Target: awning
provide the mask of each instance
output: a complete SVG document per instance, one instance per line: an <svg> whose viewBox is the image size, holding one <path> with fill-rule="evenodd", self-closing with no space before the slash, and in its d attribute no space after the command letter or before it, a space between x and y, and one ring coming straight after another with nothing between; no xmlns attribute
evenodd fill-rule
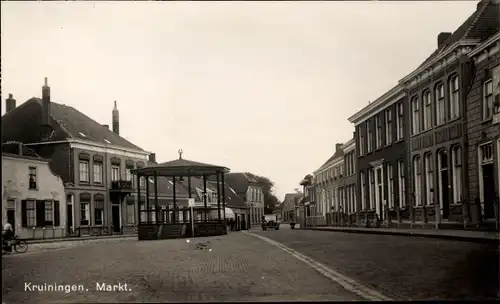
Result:
<svg viewBox="0 0 500 304"><path fill-rule="evenodd" d="M225 207L225 218L228 219L235 219L235 214L233 210L231 208Z"/></svg>

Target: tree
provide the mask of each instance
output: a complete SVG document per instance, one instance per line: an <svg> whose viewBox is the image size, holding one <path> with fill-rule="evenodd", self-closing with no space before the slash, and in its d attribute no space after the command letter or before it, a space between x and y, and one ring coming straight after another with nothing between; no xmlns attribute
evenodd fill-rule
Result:
<svg viewBox="0 0 500 304"><path fill-rule="evenodd" d="M259 176L251 173L245 173L249 176L253 178L262 189L264 197L264 214L268 214L272 213L280 202L274 194L274 182L268 178L263 176Z"/></svg>

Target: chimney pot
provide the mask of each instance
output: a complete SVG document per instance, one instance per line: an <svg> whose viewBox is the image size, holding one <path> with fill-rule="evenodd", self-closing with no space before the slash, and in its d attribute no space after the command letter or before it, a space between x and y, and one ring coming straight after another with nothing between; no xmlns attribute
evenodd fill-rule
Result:
<svg viewBox="0 0 500 304"><path fill-rule="evenodd" d="M47 77L45 77L45 84L42 89L42 96L43 114L42 121L44 125L48 125L50 124L51 110L50 91L50 87L48 85Z"/></svg>
<svg viewBox="0 0 500 304"><path fill-rule="evenodd" d="M112 124L113 132L119 135L119 112L117 108L117 101L114 101L114 107L112 113Z"/></svg>
<svg viewBox="0 0 500 304"><path fill-rule="evenodd" d="M337 143L335 147L336 147L336 151L339 151L341 147L343 144L341 143Z"/></svg>
<svg viewBox="0 0 500 304"><path fill-rule="evenodd" d="M451 32L442 32L438 34L437 40L438 44L438 48L440 48L452 34Z"/></svg>
<svg viewBox="0 0 500 304"><path fill-rule="evenodd" d="M16 101L13 97L13 94L8 94L9 97L6 100L6 113L10 112L12 110L16 107Z"/></svg>

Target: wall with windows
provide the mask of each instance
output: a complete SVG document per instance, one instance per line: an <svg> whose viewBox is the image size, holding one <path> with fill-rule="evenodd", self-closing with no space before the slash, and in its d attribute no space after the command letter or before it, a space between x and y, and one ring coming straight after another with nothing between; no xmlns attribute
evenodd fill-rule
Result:
<svg viewBox="0 0 500 304"><path fill-rule="evenodd" d="M493 124L495 114L500 116L500 110L494 108L495 100L500 100L500 47L497 42L493 43L480 53L472 57L475 63L475 77L467 98L467 135L468 143L467 147L468 181L468 199L472 202L478 200L481 205L482 214L483 218L492 218L492 201L500 194L500 167L498 161L500 153L500 147L497 143L500 135L500 124Z"/></svg>
<svg viewBox="0 0 500 304"><path fill-rule="evenodd" d="M246 193L247 202L250 203L250 218L252 223L260 223L261 219L264 214L264 195L260 186L250 185L247 189L247 195Z"/></svg>
<svg viewBox="0 0 500 304"><path fill-rule="evenodd" d="M23 238L46 238L61 237L65 235L66 210L65 199L65 191L62 180L59 176L54 175L50 169L47 161L34 158L21 156L4 154L2 157L2 223L10 222L18 235Z"/></svg>

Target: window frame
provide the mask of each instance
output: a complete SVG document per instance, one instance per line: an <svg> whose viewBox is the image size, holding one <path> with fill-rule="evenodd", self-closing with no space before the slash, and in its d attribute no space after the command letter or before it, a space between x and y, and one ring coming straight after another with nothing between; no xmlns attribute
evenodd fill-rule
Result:
<svg viewBox="0 0 500 304"><path fill-rule="evenodd" d="M366 153L368 154L372 152L373 150L373 133L370 126L370 121L368 121L366 122L367 136L367 149Z"/></svg>
<svg viewBox="0 0 500 304"><path fill-rule="evenodd" d="M392 109L387 109L385 112L385 142L386 146L390 145L393 141L392 137L393 133L392 126Z"/></svg>
<svg viewBox="0 0 500 304"><path fill-rule="evenodd" d="M28 169L28 189L31 190L36 190L38 189L37 176L37 167L35 166L29 166Z"/></svg>
<svg viewBox="0 0 500 304"><path fill-rule="evenodd" d="M460 85L459 78L457 74L454 75L449 78L449 89L450 93L449 100L449 111L450 119L455 119L459 118L461 114L460 111Z"/></svg>
<svg viewBox="0 0 500 304"><path fill-rule="evenodd" d="M103 163L94 161L93 166L93 183L96 184L103 184ZM99 177L99 179L97 178L95 177ZM100 168L97 170L95 169Z"/></svg>
<svg viewBox="0 0 500 304"><path fill-rule="evenodd" d="M404 139L404 106L403 102L399 102L396 106L397 110L397 121L396 119L397 128L396 132L397 138L396 140L399 141Z"/></svg>
<svg viewBox="0 0 500 304"><path fill-rule="evenodd" d="M86 183L86 184L90 182L90 173L89 166L90 162L88 160L84 160L80 159L79 162L79 182L82 183ZM85 175L85 170L82 170L82 166L82 165L86 165L86 174ZM83 167L84 169L85 167L85 166Z"/></svg>
<svg viewBox="0 0 500 304"><path fill-rule="evenodd" d="M436 110L436 114L435 125L438 126L445 124L447 122L446 111L446 102L444 90L444 83L441 82L437 84L436 83L435 90ZM441 106L443 107L441 110Z"/></svg>
<svg viewBox="0 0 500 304"><path fill-rule="evenodd" d="M428 89L423 92L422 96L424 108L423 115L424 122L423 123L423 130L427 130L432 129L433 125L432 108L432 97L430 90L429 91Z"/></svg>
<svg viewBox="0 0 500 304"><path fill-rule="evenodd" d="M432 153L428 152L428 153L424 154L424 159L425 181L425 185L426 205L434 205L433 204L434 203L433 199L434 199L433 195L435 190L434 187L434 169L433 162ZM432 192L430 191L432 188Z"/></svg>
<svg viewBox="0 0 500 304"><path fill-rule="evenodd" d="M415 206L422 206L422 198L421 185L422 179L421 162L420 164L421 159L419 155L418 155L414 157L412 162L414 175L414 188Z"/></svg>
<svg viewBox="0 0 500 304"><path fill-rule="evenodd" d="M399 199L399 203L400 207L405 207L406 205L406 198L405 196L406 194L404 182L405 182L405 165L404 160L399 160L398 163L398 185Z"/></svg>
<svg viewBox="0 0 500 304"><path fill-rule="evenodd" d="M494 113L493 112L493 98L494 100L493 80L494 79L490 78L489 79L483 82L482 91L483 91L482 98L482 120L485 121L492 119ZM488 92L488 86L492 87L490 92ZM487 111L489 108L489 115L487 115Z"/></svg>
<svg viewBox="0 0 500 304"><path fill-rule="evenodd" d="M85 201L82 202L80 199L80 209L79 207L80 215L80 226L91 226L90 207L90 201L85 200ZM85 214L85 220L84 217L81 215ZM85 211L85 213L81 213L84 211ZM85 207L87 208L82 208Z"/></svg>
<svg viewBox="0 0 500 304"><path fill-rule="evenodd" d="M375 148L376 150L381 148L383 143L382 142L382 130L381 115L379 114L378 113L375 117Z"/></svg>
<svg viewBox="0 0 500 304"><path fill-rule="evenodd" d="M412 135L416 135L420 133L421 129L420 122L420 100L418 96L414 96L411 100L412 115L411 119L411 123Z"/></svg>

